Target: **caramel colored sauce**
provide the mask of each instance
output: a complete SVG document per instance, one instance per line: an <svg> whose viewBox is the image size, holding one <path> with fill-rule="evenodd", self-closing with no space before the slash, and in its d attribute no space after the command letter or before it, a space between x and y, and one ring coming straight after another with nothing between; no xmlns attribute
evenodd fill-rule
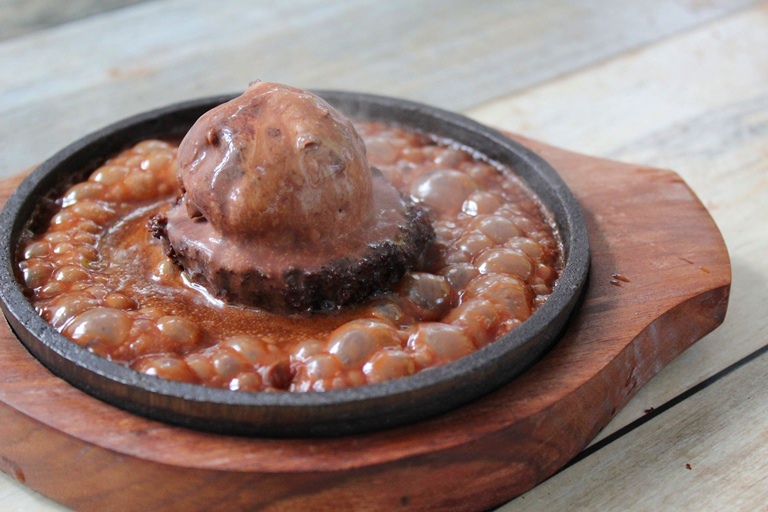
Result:
<svg viewBox="0 0 768 512"><path fill-rule="evenodd" d="M277 315L263 310L224 303L189 282L179 268L167 257L162 242L154 238L147 224L154 215L167 213L181 193L175 178L176 145L148 140L110 159L84 182L72 185L57 202L58 207L46 229L25 239L20 247L18 269L33 305L44 319L72 341L101 356L150 375L235 390L276 391L318 391L361 385L402 377L464 357L517 327L548 299L562 268L562 250L551 215L511 171L455 144L380 123L359 122L355 126L365 142L369 161L397 188L427 210L437 238L423 267L409 272L394 291L374 297L365 303L321 315Z"/></svg>

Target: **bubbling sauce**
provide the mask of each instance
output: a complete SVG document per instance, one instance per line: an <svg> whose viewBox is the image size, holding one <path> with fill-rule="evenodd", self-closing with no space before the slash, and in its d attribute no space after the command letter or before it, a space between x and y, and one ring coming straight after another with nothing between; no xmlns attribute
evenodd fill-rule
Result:
<svg viewBox="0 0 768 512"><path fill-rule="evenodd" d="M156 377L236 390L263 391L321 391L375 383L407 376L463 357L496 340L525 321L550 295L563 266L562 248L550 213L510 170L450 141L377 122L354 122L355 128L365 142L369 160L396 188L426 210L436 236L421 267L406 273L394 290L329 313L309 315L280 315L253 307L225 304L188 280L147 227L151 218L169 213L181 192L175 177L177 146L167 142L149 139L113 157L82 182L73 185L56 201L58 209L44 228L24 238L19 248L18 271L31 301L40 315L67 338L97 355Z"/></svg>

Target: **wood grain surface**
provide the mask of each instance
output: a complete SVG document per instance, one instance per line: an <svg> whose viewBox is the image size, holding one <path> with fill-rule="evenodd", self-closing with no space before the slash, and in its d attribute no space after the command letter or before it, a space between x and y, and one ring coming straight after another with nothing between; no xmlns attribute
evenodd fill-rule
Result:
<svg viewBox="0 0 768 512"><path fill-rule="evenodd" d="M0 45L0 139L15 149L0 152L0 170L7 177L48 157L56 150L90 132L130 115L191 98L244 90L249 82L258 78L306 88L324 88L368 92L412 99L457 112L597 63L756 3L752 0L657 0L653 2L588 0L579 3L567 0L529 1L397 0L257 2L243 1L218 2L213 9L209 0L173 0L149 2L88 18ZM44 144L40 144L38 134L44 134Z"/></svg>
<svg viewBox="0 0 768 512"><path fill-rule="evenodd" d="M0 340L0 414L4 435L0 441L3 471L32 488L78 510L163 510L356 510L481 510L504 503L550 476L576 455L653 375L723 320L728 300L731 268L721 235L701 203L680 178L672 172L602 160L566 152L530 140L519 139L551 163L570 185L586 212L593 251L593 266L585 299L562 340L539 363L513 383L472 404L429 421L371 434L319 440L283 440L219 436L160 424L117 410L72 388L43 369L5 329ZM6 195L13 182L5 182Z"/></svg>
<svg viewBox="0 0 768 512"><path fill-rule="evenodd" d="M27 33L49 28L86 17L123 7L146 0L68 0L64 2L53 2L49 0L3 0L0 4L0 40L23 35Z"/></svg>

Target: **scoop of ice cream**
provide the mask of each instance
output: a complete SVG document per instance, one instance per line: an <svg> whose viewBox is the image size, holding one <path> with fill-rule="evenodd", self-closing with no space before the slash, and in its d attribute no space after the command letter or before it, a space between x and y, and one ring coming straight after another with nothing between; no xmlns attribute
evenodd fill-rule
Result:
<svg viewBox="0 0 768 512"><path fill-rule="evenodd" d="M204 114L187 133L179 148L177 177L184 193L183 200L190 218L205 218L223 236L256 237L274 243L306 243L346 233L369 221L374 212L371 170L366 158L365 146L349 120L316 95L284 85L258 81L251 84L244 94Z"/></svg>
<svg viewBox="0 0 768 512"><path fill-rule="evenodd" d="M255 82L239 97L204 114L187 133L179 148L177 177L183 190L182 200L152 222L149 229L165 244L167 254L183 269L188 279L205 287L212 294L229 302L264 308L277 313L305 313L334 310L345 305L358 303L382 291L392 289L405 273L420 263L435 234L425 211L399 192L382 174L369 166L363 141L346 118L320 98L307 92L278 84Z"/></svg>

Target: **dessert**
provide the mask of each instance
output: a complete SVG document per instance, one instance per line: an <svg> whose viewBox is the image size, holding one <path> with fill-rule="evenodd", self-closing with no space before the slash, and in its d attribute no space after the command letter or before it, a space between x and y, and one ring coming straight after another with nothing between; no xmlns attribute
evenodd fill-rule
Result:
<svg viewBox="0 0 768 512"><path fill-rule="evenodd" d="M212 294L232 302L265 308L276 313L307 312L335 309L392 288L407 270L417 265L434 234L424 212L396 190L367 160L365 146L349 120L315 95L286 86L255 81L243 95L206 113L194 124L179 147L177 176L182 193L179 203L154 224L157 236L168 242L168 252L192 280L205 286Z"/></svg>
<svg viewBox="0 0 768 512"><path fill-rule="evenodd" d="M320 391L375 383L406 376L456 360L493 342L525 321L550 295L563 265L562 248L551 215L510 169L449 140L378 122L352 120L366 148L367 172L354 133L340 129L322 140L342 134L339 144L353 144L343 168L355 171L348 182L327 181L323 203L361 201L342 211L311 207L312 191L302 187L295 193L311 204L285 208L282 215L258 215L271 200L214 203L216 198L240 190L236 179L225 181L213 193L198 195L196 176L209 183L211 174L189 165L198 159L199 151L167 141L147 140L110 158L83 182L73 184L58 198L52 212L20 242L17 271L33 304L42 317L75 343L100 356L162 378L237 390L264 391ZM356 295L317 299L314 290L333 286L333 277L316 287L306 286L296 300L284 289L265 300L243 291L247 273L257 271L272 279L287 285L285 267L300 268L303 274L321 274L352 246L340 238L375 234L374 224L394 210L398 215L396 234L408 233L414 243L395 272L388 265L372 267L390 275L373 279ZM186 249L207 236L191 236L199 227L269 256L203 259L206 249ZM191 140L218 146L229 134L190 131ZM300 253L308 247L296 264L272 266L273 255ZM341 168L337 160L328 153L313 160L329 170ZM376 208L377 190L386 191L396 208ZM365 251L392 236L357 243ZM232 265L232 275L217 282L218 270ZM328 247L333 257L306 263ZM360 177L370 177L372 197L364 193L368 187ZM412 228L426 218L430 228ZM230 219L226 212L233 206L238 213ZM265 188L278 194L283 185ZM264 136L274 123L264 122ZM240 160L254 161L251 152Z"/></svg>

